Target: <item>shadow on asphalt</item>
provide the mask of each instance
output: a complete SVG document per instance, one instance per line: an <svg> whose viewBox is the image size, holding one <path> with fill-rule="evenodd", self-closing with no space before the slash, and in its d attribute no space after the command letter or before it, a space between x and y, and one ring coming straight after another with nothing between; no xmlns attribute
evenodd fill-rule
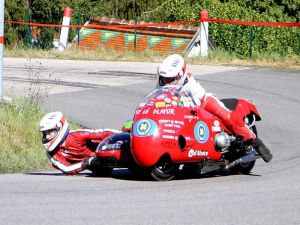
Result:
<svg viewBox="0 0 300 225"><path fill-rule="evenodd" d="M149 181L153 182L153 178L149 175L140 175L133 173L129 170L125 168L120 168L122 169L115 169L108 175L98 175L94 174L91 172L87 172L85 171L75 175L73 176L78 176L94 178L102 178L106 177L115 179L133 181ZM231 174L225 173L221 171L218 171L205 174L198 175L196 174L188 174L184 173L180 170L176 176L175 176L174 180L200 179L214 178L228 176L255 176L260 177L261 175L251 173L247 175ZM25 174L27 175L48 176L68 176L68 175L55 171L46 171L41 172L31 172Z"/></svg>
<svg viewBox="0 0 300 225"><path fill-rule="evenodd" d="M139 181L149 181L154 182L153 178L149 175L141 175L133 173L129 170L125 168L121 168L123 169L114 169L111 173L111 175L102 176L98 176L92 173L87 174L88 177L92 177L96 178L103 177L110 177L114 179L124 180ZM183 173L183 171L179 171L177 175L175 176L174 180L182 180L193 179L214 178L228 176L249 176L260 177L261 175L251 173L247 175L241 174L229 174L222 171L217 171L205 174L191 174L193 175L189 174Z"/></svg>
<svg viewBox="0 0 300 225"><path fill-rule="evenodd" d="M71 176L69 175L63 174L62 172L58 172L48 171L50 172L46 171L46 172L44 171L42 172L29 172L24 174L27 175L31 175L46 176ZM92 174L89 172L83 172L85 173L80 173L74 176L88 176Z"/></svg>

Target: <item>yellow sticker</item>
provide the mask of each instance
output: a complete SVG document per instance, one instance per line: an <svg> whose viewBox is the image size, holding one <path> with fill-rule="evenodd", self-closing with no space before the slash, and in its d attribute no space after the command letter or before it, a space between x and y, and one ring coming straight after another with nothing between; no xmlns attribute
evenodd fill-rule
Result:
<svg viewBox="0 0 300 225"><path fill-rule="evenodd" d="M155 107L159 108L164 107L166 107L166 103L164 102L156 102L155 105Z"/></svg>

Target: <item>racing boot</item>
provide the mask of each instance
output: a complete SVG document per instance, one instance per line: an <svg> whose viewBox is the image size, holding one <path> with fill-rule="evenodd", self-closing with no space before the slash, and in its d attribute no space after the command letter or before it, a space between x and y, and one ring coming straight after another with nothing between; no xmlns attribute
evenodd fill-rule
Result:
<svg viewBox="0 0 300 225"><path fill-rule="evenodd" d="M268 163L269 162L270 162L273 157L273 156L270 151L262 141L262 140L257 137L257 138L253 140L253 146L256 150L261 156L264 161Z"/></svg>
<svg viewBox="0 0 300 225"><path fill-rule="evenodd" d="M239 148L246 149L250 146L253 146L255 149L260 155L265 162L270 162L273 156L270 151L261 140L262 139L257 138L253 139L243 140L244 139L240 136L237 136L236 140L232 143L232 146L236 148Z"/></svg>

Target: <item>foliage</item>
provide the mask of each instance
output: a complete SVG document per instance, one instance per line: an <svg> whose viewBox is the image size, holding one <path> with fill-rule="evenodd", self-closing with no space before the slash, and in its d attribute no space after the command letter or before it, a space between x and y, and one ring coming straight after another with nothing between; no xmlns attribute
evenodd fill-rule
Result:
<svg viewBox="0 0 300 225"><path fill-rule="evenodd" d="M212 18L236 20L254 21L285 22L299 22L300 14L300 2L296 0L276 1L271 0L257 1L252 0L240 1L229 0L225 1L215 0L189 1L191 0L176 0L172 1L166 1L164 7L152 12L147 19L158 22L163 21L199 20L199 12L205 9L209 12L209 17ZM282 55L300 55L300 35L299 28L295 27L268 27L256 26L236 25L217 23L210 23L209 33L210 37L218 47L238 56L244 57L249 55L250 45L250 33L254 33L253 50L253 54L264 53L276 53Z"/></svg>
<svg viewBox="0 0 300 225"><path fill-rule="evenodd" d="M253 53L276 53L282 55L287 55L300 54L299 28L293 27L268 27L256 26L234 25L215 23L210 23L210 35L216 45L232 53L242 56L248 56L250 45L250 33L252 29L254 36L254 46ZM242 7L240 3L233 1L229 1L222 3L216 0L204 1L202 5L201 4L202 9L208 9L211 18L252 21L267 21L274 22L278 21L283 22L295 22L297 18L290 17L282 11L283 9L271 1L262 1L266 4L258 3L256 0L253 4L245 4L250 1L244 1Z"/></svg>
<svg viewBox="0 0 300 225"><path fill-rule="evenodd" d="M9 20L24 21L29 17L32 22L58 24L62 22L63 9L68 6L72 8L72 13L71 24L82 24L90 18L106 16L121 19L133 19L138 16L139 20L158 22L167 22L193 20L198 20L200 12L204 9L208 10L210 18L253 21L292 22L299 22L300 16L300 4L299 0L264 0L260 1L250 0L239 1L231 0L147 0L140 1L136 0L55 0L51 1L43 0L29 0L27 1L15 0L6 1L5 19ZM234 25L215 23L210 23L210 37L218 47L231 53L243 57L249 56L250 42L250 32L254 33L253 54L260 53L275 53L283 55L300 55L300 33L298 27L268 27L254 26ZM5 29L6 43L10 45L19 44L23 41L22 37L26 34L26 27L16 25L6 24ZM41 29L41 40L37 40L36 45L45 49L50 48L53 37L54 30L59 34L59 28L53 29ZM71 29L70 40L76 35L76 29ZM27 6L25 2L29 2Z"/></svg>
<svg viewBox="0 0 300 225"><path fill-rule="evenodd" d="M22 21L26 21L26 7L23 0L14 0L12 1L6 1L5 10L5 20ZM25 27L11 24L5 24L5 32L6 44L11 45L15 45L20 43L25 35Z"/></svg>

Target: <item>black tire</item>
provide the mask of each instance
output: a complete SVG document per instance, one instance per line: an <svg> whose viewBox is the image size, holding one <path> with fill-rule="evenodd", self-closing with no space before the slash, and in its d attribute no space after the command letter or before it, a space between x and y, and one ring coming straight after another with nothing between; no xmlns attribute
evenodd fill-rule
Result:
<svg viewBox="0 0 300 225"><path fill-rule="evenodd" d="M162 157L152 168L150 174L156 181L168 181L173 180L178 170L179 166L178 164L174 164L169 157Z"/></svg>

